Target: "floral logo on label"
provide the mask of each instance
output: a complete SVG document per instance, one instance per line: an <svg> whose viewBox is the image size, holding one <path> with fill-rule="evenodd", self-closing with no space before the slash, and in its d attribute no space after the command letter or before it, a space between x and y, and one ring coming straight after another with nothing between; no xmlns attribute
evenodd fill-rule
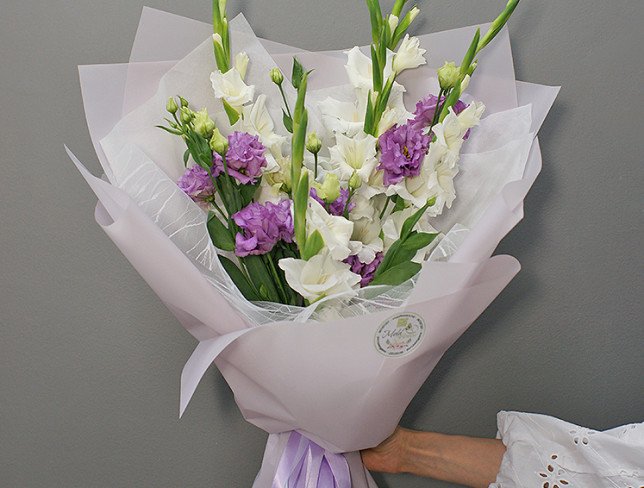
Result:
<svg viewBox="0 0 644 488"><path fill-rule="evenodd" d="M378 352L389 357L398 357L406 355L412 352L421 342L425 332L426 328L424 320L418 315L411 313L404 313L392 317L383 322L377 330L375 337L375 346Z"/></svg>

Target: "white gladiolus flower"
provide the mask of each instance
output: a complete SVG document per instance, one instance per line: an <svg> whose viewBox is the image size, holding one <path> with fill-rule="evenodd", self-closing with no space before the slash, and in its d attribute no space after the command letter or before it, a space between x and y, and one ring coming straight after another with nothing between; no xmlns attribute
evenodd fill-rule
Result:
<svg viewBox="0 0 644 488"><path fill-rule="evenodd" d="M380 237L381 227L381 223L379 219L370 219L364 218L354 222L354 228L351 240L349 244L351 251L351 255L357 255L360 261L366 264L370 264L376 257L377 253L383 251L384 246L383 241Z"/></svg>
<svg viewBox="0 0 644 488"><path fill-rule="evenodd" d="M374 199L367 198L363 190L355 193L351 201L354 206L350 213L350 219L355 222L362 219L372 220L377 217L377 206L378 202Z"/></svg>
<svg viewBox="0 0 644 488"><path fill-rule="evenodd" d="M376 156L376 147L377 139L370 135L363 133L350 138L338 133L336 139L337 145L330 149L330 156L332 161L338 165L339 176L346 182L356 171L363 181L368 180L378 163Z"/></svg>
<svg viewBox="0 0 644 488"><path fill-rule="evenodd" d="M345 67L351 84L354 88L367 91L373 89L373 70L371 58L366 55L357 46L346 52L349 58ZM384 75L383 79L387 80L392 73L394 53L388 49L387 54L387 62L384 71Z"/></svg>
<svg viewBox="0 0 644 488"><path fill-rule="evenodd" d="M391 32L394 33L399 24L399 17L395 15L391 14L388 18L388 21Z"/></svg>
<svg viewBox="0 0 644 488"><path fill-rule="evenodd" d="M313 302L326 297L342 293L348 293L355 289L361 281L361 276L351 272L349 265L336 260L326 251L313 257L308 261L286 258L279 261L279 267L284 270L286 279L289 285L306 299Z"/></svg>
<svg viewBox="0 0 644 488"><path fill-rule="evenodd" d="M246 52L241 51L235 56L234 63L234 68L239 72L242 79L245 79L246 77L249 62L249 58Z"/></svg>
<svg viewBox="0 0 644 488"><path fill-rule="evenodd" d="M394 57L393 62L393 69L397 74L407 69L413 69L425 64L426 62L424 55L427 50L420 48L420 40L416 37L411 37L407 34L403 40L400 47Z"/></svg>
<svg viewBox="0 0 644 488"><path fill-rule="evenodd" d="M258 136L264 146L268 148L275 157L280 157L282 154L282 147L287 138L274 132L275 124L268 111L266 105L267 98L265 94L260 94L254 104L243 107L243 116L240 122L242 131Z"/></svg>
<svg viewBox="0 0 644 488"><path fill-rule="evenodd" d="M449 113L442 123L436 124L433 129L436 139L430 147L430 154L435 162L440 159L451 168L457 164L462 146L464 142L464 138L467 131L479 124L482 115L486 107L481 103L473 102L462 112L457 116L451 107Z"/></svg>
<svg viewBox="0 0 644 488"><path fill-rule="evenodd" d="M417 209L411 207L392 214L383 223L382 228L385 253L400 237L400 233L405 222ZM428 233L438 233L428 221L425 215L419 221L413 230ZM412 261L418 263L423 263L427 254L434 246L437 241L436 239L434 242L424 249L419 250Z"/></svg>
<svg viewBox="0 0 644 488"><path fill-rule="evenodd" d="M364 127L364 117L365 111L359 109L355 103L349 102L342 102L329 97L317 105L322 115L322 119L325 126L330 132L343 134L349 137L352 137L359 133Z"/></svg>
<svg viewBox="0 0 644 488"><path fill-rule="evenodd" d="M306 218L307 235L311 235L315 230L319 231L324 241L325 246L334 260L341 261L347 258L352 253L349 244L353 231L354 223L341 216L336 216L330 215L322 205L310 197Z"/></svg>
<svg viewBox="0 0 644 488"><path fill-rule="evenodd" d="M266 178L261 178L260 185L255 195L255 201L265 205L266 202L270 202L276 204L284 199L288 198L288 194L282 191L282 184L280 183L269 184L266 180Z"/></svg>
<svg viewBox="0 0 644 488"><path fill-rule="evenodd" d="M429 182L430 177L430 173L424 164L419 176L413 177L408 177L404 178L398 183L390 186L386 188L386 195L391 196L398 195L416 208L422 208L431 197Z"/></svg>
<svg viewBox="0 0 644 488"><path fill-rule="evenodd" d="M211 74L211 80L214 92L216 97L225 100L234 108L239 109L244 105L252 101L255 93L255 87L246 85L243 80L240 73L236 69L232 69L224 74L220 71L216 71Z"/></svg>

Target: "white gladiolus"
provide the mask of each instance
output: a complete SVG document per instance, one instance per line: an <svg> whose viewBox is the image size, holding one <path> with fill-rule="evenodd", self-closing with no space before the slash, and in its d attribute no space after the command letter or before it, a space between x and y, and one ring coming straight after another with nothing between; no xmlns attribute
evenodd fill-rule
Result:
<svg viewBox="0 0 644 488"><path fill-rule="evenodd" d="M346 52L348 59L345 67L351 84L354 88L367 91L373 89L373 67L371 58L366 55L357 46ZM384 71L383 79L387 80L392 73L394 53L387 49L387 62Z"/></svg>
<svg viewBox="0 0 644 488"><path fill-rule="evenodd" d="M392 33L395 32L395 31L399 24L399 17L395 15L391 14L390 16L389 14L388 20L389 26Z"/></svg>
<svg viewBox="0 0 644 488"><path fill-rule="evenodd" d="M425 64L426 62L424 55L427 50L420 48L420 40L416 37L410 37L407 33L393 59L393 69L397 74L407 69L413 69Z"/></svg>
<svg viewBox="0 0 644 488"><path fill-rule="evenodd" d="M211 80L214 92L216 97L225 100L234 108L239 109L246 104L253 100L255 92L255 88L253 85L249 86L245 84L239 71L233 68L224 74L220 71L216 71L211 74Z"/></svg>
<svg viewBox="0 0 644 488"><path fill-rule="evenodd" d="M424 164L421 173L415 177L408 177L404 178L399 182L386 188L386 195L391 196L398 195L413 206L417 208L423 207L431 197L429 182L431 174Z"/></svg>
<svg viewBox="0 0 644 488"><path fill-rule="evenodd" d="M346 181L350 179L354 172L358 174L363 181L368 180L378 163L376 156L376 147L377 139L370 135L362 133L351 138L345 136L341 134L337 134L336 139L337 145L330 149L331 160L338 165L338 169L340 178Z"/></svg>
<svg viewBox="0 0 644 488"><path fill-rule="evenodd" d="M249 62L249 58L246 52L241 51L235 56L234 63L234 68L239 72L242 79L245 79L246 77Z"/></svg>
<svg viewBox="0 0 644 488"><path fill-rule="evenodd" d="M342 293L348 293L356 289L362 278L358 275L350 271L350 266L334 259L329 252L324 252L313 257L308 261L291 258L279 260L279 267L284 270L286 279L289 285L306 299L313 302L326 297Z"/></svg>
<svg viewBox="0 0 644 488"><path fill-rule="evenodd" d="M352 253L349 244L353 231L354 223L341 216L336 216L330 215L322 205L314 199L310 198L306 218L307 235L311 235L315 230L319 231L324 241L325 247L333 258L339 262L345 259Z"/></svg>
<svg viewBox="0 0 644 488"><path fill-rule="evenodd" d="M354 228L351 240L349 244L353 255L357 255L360 261L366 264L370 264L376 257L377 253L383 251L384 244L380 236L382 226L379 219L369 219L366 218L354 221Z"/></svg>
<svg viewBox="0 0 644 488"><path fill-rule="evenodd" d="M260 94L254 104L243 107L243 116L240 122L242 131L258 136L264 146L268 148L275 157L280 157L282 154L282 147L287 138L274 132L275 124L268 111L266 105L267 98L265 94Z"/></svg>
<svg viewBox="0 0 644 488"><path fill-rule="evenodd" d="M352 137L359 133L364 127L364 117L365 111L359 109L355 103L349 102L342 102L329 97L317 105L322 115L322 119L325 126L330 132L343 134L348 137Z"/></svg>

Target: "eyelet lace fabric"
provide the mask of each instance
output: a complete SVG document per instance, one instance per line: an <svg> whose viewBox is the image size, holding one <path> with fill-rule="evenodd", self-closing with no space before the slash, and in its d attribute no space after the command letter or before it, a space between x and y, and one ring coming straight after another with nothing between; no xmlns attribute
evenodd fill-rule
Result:
<svg viewBox="0 0 644 488"><path fill-rule="evenodd" d="M601 432L574 425L555 418L543 415L513 412L500 412L497 417L499 436L507 448L497 480L489 488L644 488L644 423L632 424Z"/></svg>

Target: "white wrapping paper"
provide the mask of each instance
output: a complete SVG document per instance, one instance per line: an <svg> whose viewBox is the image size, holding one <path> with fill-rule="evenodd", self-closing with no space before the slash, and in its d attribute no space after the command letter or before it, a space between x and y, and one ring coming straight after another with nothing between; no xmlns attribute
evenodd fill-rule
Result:
<svg viewBox="0 0 644 488"><path fill-rule="evenodd" d="M373 300L365 294L348 304L340 300L325 312L264 307L245 302L221 267L205 230L203 213L173 184L183 171L181 142L153 127L163 118L166 98L182 93L198 107L206 106L219 123L226 118L212 95L208 74L214 69L209 25L150 9L144 9L129 64L80 67L80 73L89 131L109 183L91 175L73 155L69 155L99 198L95 219L182 324L200 343L182 372L181 415L205 371L214 361L231 387L244 418L271 434L255 488L270 487L290 431L297 431L329 451L346 454L354 487L375 487L356 451L377 445L393 432L405 409L444 353L486 308L520 270L519 262L508 256L491 257L499 242L523 217L523 200L541 169L541 155L535 137L559 89L515 81L509 37L506 30L483 55L469 94L487 104L488 113L463 149L461 172L456 181L458 198L451 210L432 223L447 235L416 279ZM249 82L273 97L268 107L275 120L280 120L278 103L266 72L277 64L286 72L294 52L309 69L322 62L311 82L312 126L323 132L314 104L330 93L342 90L347 81L341 52L313 53L256 38L242 16L232 21L233 50L243 49L250 55ZM401 80L408 87L408 104L428 94L435 82L435 69L446 59L459 59L468 45L474 28L467 28L420 37L429 54L429 66ZM415 343L404 355L383 353L379 340L389 321L403 314L421 319ZM340 318L328 319L336 307Z"/></svg>

